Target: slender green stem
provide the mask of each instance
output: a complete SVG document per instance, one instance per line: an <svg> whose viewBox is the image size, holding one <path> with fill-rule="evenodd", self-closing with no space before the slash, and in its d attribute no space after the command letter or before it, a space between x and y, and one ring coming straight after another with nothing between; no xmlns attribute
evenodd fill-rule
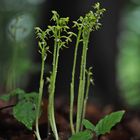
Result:
<svg viewBox="0 0 140 140"><path fill-rule="evenodd" d="M55 135L55 139L58 140L59 138L58 134L55 119L54 106L54 102L55 86L56 82L57 72L59 57L59 52L62 47L66 47L66 44L70 41L72 40L70 38L72 34L71 32L68 32L69 27L67 25L69 18L60 18L59 14L55 11L52 11L53 14L52 19L55 23L55 25L53 26L48 26L49 35L52 34L50 37L54 37L54 44L53 61L53 68L50 79L49 92L49 96L48 113L50 125L54 135ZM67 34L68 36L65 35Z"/></svg>
<svg viewBox="0 0 140 140"><path fill-rule="evenodd" d="M49 102L48 109L49 109L48 111L50 124L53 132L55 136L55 139L58 140L59 140L59 138L56 125L54 111L54 97L55 87L57 72L58 61L59 55L59 48L56 38L55 39L54 46L53 61L53 69L51 77L50 90L49 98Z"/></svg>
<svg viewBox="0 0 140 140"><path fill-rule="evenodd" d="M86 85L86 89L84 101L83 111L82 120L85 118L86 111L86 107L87 103L89 90L91 77L90 78L91 74L90 76L90 72L91 71L87 72L87 78Z"/></svg>
<svg viewBox="0 0 140 140"><path fill-rule="evenodd" d="M42 97L43 91L44 81L43 77L44 73L44 69L45 61L44 59L45 55L44 57L45 53L45 49L44 51L45 47L44 49L43 47L42 51L41 55L42 53L42 57L41 72L40 81L39 94L37 107L36 118L35 127L36 125L36 132L35 133L38 140L42 140L41 139L39 131L39 122L40 112Z"/></svg>
<svg viewBox="0 0 140 140"><path fill-rule="evenodd" d="M83 36L83 46L82 57L81 61L80 76L80 80L78 94L78 99L77 108L77 112L76 127L76 133L80 131L82 119L83 110L84 100L85 84L85 77L86 63L87 51L88 47L88 43L89 35L87 35L87 36L85 39Z"/></svg>
<svg viewBox="0 0 140 140"><path fill-rule="evenodd" d="M75 132L73 118L73 113L74 99L74 89L75 77L74 79L75 75L75 71L76 65L77 55L78 47L80 42L81 32L81 28L78 33L76 44L74 54L73 68L72 71L72 79L70 87L71 87L70 90L70 125L72 133L73 135Z"/></svg>
<svg viewBox="0 0 140 140"><path fill-rule="evenodd" d="M50 124L52 128L52 130L55 136L56 140L58 140L59 139L56 125L54 111L54 99L55 86L54 86L55 84L57 72L57 66L55 65L53 72L52 86L54 87L53 89L52 87L52 91L49 98L49 107L50 111L49 114L50 112L49 118L50 116ZM58 59L58 54L56 58L57 59ZM56 60L56 64L58 61L58 60ZM58 53L58 50L57 51Z"/></svg>

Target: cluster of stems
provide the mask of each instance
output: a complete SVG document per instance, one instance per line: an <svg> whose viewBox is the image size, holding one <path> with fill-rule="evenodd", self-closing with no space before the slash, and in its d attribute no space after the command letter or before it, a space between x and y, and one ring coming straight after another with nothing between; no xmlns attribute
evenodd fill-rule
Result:
<svg viewBox="0 0 140 140"><path fill-rule="evenodd" d="M75 47L74 59L72 73L72 78L70 88L70 123L72 134L77 133L82 129L82 120L84 119L85 115L86 104L88 95L89 87L89 82L88 82L86 87L86 64L88 45L90 36L91 32L92 32L100 28L101 24L99 22L99 18L100 20L101 16L105 10L106 9L100 9L100 4L98 3L96 3L93 8L94 8L95 12L91 11L84 16L86 17L81 17L76 21L74 21L74 27L76 27L78 28L78 32L77 39ZM74 89L75 73L76 64L78 48L78 47L81 41L82 42L83 50L82 48L81 62L80 66L79 85L78 91L77 108L76 124L76 128L75 129L73 119L74 113L73 115L74 97L74 93L75 87ZM87 78L88 80L88 77Z"/></svg>
<svg viewBox="0 0 140 140"><path fill-rule="evenodd" d="M49 79L49 95L48 112L48 117L51 128L54 134L56 140L60 139L59 138L57 129L56 124L55 117L54 102L55 88L57 73L58 64L59 60L59 55L60 49L67 47L68 42L71 42L71 38L74 34L73 32L69 32L69 27L67 26L69 19L68 17L64 18L60 18L59 14L55 11L52 11L53 14L52 19L53 23L54 21L54 26L48 26L48 29L46 31L50 37L51 38L53 38L54 44L53 59L52 66L52 70L51 75Z"/></svg>
<svg viewBox="0 0 140 140"><path fill-rule="evenodd" d="M90 35L91 32L95 30L99 29L100 25L99 20L105 9L100 9L100 4L96 3L94 7L95 12L91 11L84 16L85 17L80 17L78 20L73 22L75 27L79 30L78 31L77 35L74 33L69 31L69 25L68 27L69 17L63 18L62 19L56 11L52 11L53 16L51 20L55 24L51 26L49 24L48 28L44 31L43 32L40 28L36 27L37 38L39 38L39 51L41 55L42 61L41 66L41 70L40 83L38 101L36 115L36 129L35 133L38 140L42 140L41 139L39 131L39 120L41 109L42 98L44 83L44 77L43 79L44 72L45 62L47 55L48 50L49 52L49 47L46 40L53 40L54 44L52 70L51 74L49 78L47 77L48 82L49 80L49 85L48 89L49 93L48 106L48 116L49 124L56 140L59 140L55 117L55 108L54 106L55 102L54 98L55 94L55 89L59 59L59 54L61 49L67 47L68 42L72 42L71 38L72 36L76 36L76 40L74 56L72 73L72 77L70 87L70 125L72 133L73 134L78 133L82 128L82 120L84 119L85 115L89 89L91 81L92 81L92 75L91 68L88 69L90 70L86 70L86 65L87 53ZM78 49L80 43L82 43L82 51L80 69L79 81L78 96L77 103L77 107L76 126L74 126L73 115L74 117L73 110L74 105L75 89L75 73L77 57Z"/></svg>
<svg viewBox="0 0 140 140"><path fill-rule="evenodd" d="M40 86L39 91L39 95L37 107L36 116L36 131L35 133L38 140L42 140L41 139L39 131L39 123L38 121L40 116L41 104L43 91L44 83L43 75L44 73L45 62L47 55L47 51L49 51L49 46L47 46L47 44L46 40L51 39L53 39L54 43L53 58L52 66L52 70L50 78L46 77L49 82L49 87L48 89L49 93L48 112L48 117L49 123L54 135L56 140L59 140L58 132L57 130L55 118L54 102L55 88L57 73L58 64L59 60L59 55L60 49L63 49L69 43L67 42L71 42L71 37L75 34L72 32L68 32L69 28L67 25L69 20L68 16L67 18L60 18L59 14L55 11L52 11L53 15L51 20L54 22L54 25L52 26L49 25L47 29L44 31L43 31L39 28L38 27L36 28L37 38L39 38L39 51L41 55L42 60L41 67Z"/></svg>

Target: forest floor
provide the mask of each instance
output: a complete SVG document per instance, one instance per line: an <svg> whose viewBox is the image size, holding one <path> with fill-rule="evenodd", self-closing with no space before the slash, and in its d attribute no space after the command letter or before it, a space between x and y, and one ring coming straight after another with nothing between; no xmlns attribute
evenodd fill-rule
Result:
<svg viewBox="0 0 140 140"><path fill-rule="evenodd" d="M109 134L103 135L98 138L98 140L140 140L140 112L136 110L131 110L127 109L125 114L121 122L114 127L113 128ZM31 130L26 129L26 127L14 119L14 118L11 114L12 107L0 110L0 140L35 140L34 130L30 131ZM60 139L63 140L67 140L70 135L69 118L69 105L63 102L61 99L57 99L56 106L56 120L59 132ZM89 103L87 107L86 118L92 122L94 124L95 124L102 118L106 115L114 111L116 111L112 105L101 107L92 103ZM47 131L48 126L47 119L47 100L44 100L44 103L42 108L43 112L40 119L40 131L42 139L43 140L54 140L54 138L50 135L49 137L48 134L48 129ZM4 102L0 102L0 108L4 107L6 105ZM74 110L75 116L76 114L76 108L75 106Z"/></svg>

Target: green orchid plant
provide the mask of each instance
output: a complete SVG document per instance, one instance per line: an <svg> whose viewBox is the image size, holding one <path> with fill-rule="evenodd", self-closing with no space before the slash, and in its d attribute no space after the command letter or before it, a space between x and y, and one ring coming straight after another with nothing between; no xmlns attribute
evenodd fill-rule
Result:
<svg viewBox="0 0 140 140"><path fill-rule="evenodd" d="M69 17L64 18L59 15L56 11L52 11L52 16L51 20L53 25L48 25L47 29L43 31L43 30L38 27L35 28L36 34L38 40L39 52L41 56L41 65L40 80L39 93L32 93L28 94L24 91L20 89L16 89L9 94L0 97L3 100L8 100L14 96L18 96L18 102L13 108L13 114L16 119L24 124L27 128L31 130L35 122L35 133L37 140L41 140L39 129L39 120L41 113L42 98L44 86L44 80L45 62L47 59L47 54L49 53L53 54L52 66L52 70L50 73L50 77L46 78L49 83L48 90L48 117L48 121L50 128L52 131L56 140L60 140L55 117L55 105L54 107L55 99L55 88L57 75L57 71L59 63L59 57L61 50L68 47L68 43L72 42L75 37L75 49L73 59L73 63L71 80L70 87L70 111L69 116L71 132L72 136L68 140L89 140L97 136L110 132L111 128L115 125L120 122L124 114L124 111L120 111L112 113L106 116L97 123L96 126L86 119L85 120L86 107L88 99L89 88L91 84L94 84L93 79L92 68L87 68L86 64L87 58L87 53L89 45L90 34L101 27L100 19L105 11L105 8L101 8L99 3L96 3L93 7L93 9L83 16L80 16L78 20L73 22L73 27L71 28L76 28L77 33L72 32L70 27L68 25L69 21ZM75 74L77 59L79 45L82 45L82 50L80 66L79 71L80 72L79 77L78 97L76 101L77 103L77 108L76 121L75 123L73 119L74 115L73 111L75 99ZM50 52L49 40L53 40L53 52Z"/></svg>

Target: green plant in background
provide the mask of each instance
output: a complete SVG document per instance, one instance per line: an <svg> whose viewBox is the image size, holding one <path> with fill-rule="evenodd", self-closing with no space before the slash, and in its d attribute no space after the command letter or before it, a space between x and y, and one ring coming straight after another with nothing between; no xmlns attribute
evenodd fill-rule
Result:
<svg viewBox="0 0 140 140"><path fill-rule="evenodd" d="M4 0L0 0L0 23L1 27L0 32L0 91L3 92L8 92L18 87L22 88L26 88L28 85L29 80L30 82L30 78L29 74L34 74L40 71L40 64L34 63L33 58L34 60L34 50L35 52L34 43L34 26L36 26L40 21L39 22L41 12L40 8L44 5L45 1L43 0L28 0L24 1L14 0L10 1Z"/></svg>
<svg viewBox="0 0 140 140"><path fill-rule="evenodd" d="M21 21L24 19L20 17L16 17L15 19L11 19L13 20L9 23L8 28L7 30L9 39L13 40L12 41L11 45L12 51L11 56L11 60L9 64L7 75L6 82L6 91L10 91L16 88L18 83L18 76L16 68L20 66L17 65L18 54L21 48L20 46L19 48L19 42L22 37L21 33L21 31L23 35L24 33L23 28L25 31L27 27L24 24L23 26Z"/></svg>
<svg viewBox="0 0 140 140"><path fill-rule="evenodd" d="M130 0L126 5L123 11L123 14L121 20L122 27L118 41L119 50L118 63L118 74L119 88L120 88L122 93L121 94L123 98L124 96L124 100L129 107L132 108L139 108L140 102L140 77L140 32L140 5L139 0Z"/></svg>
<svg viewBox="0 0 140 140"><path fill-rule="evenodd" d="M69 140L92 140L90 139L95 138L106 133L110 132L111 128L117 124L119 122L120 122L124 114L124 111L116 111L118 112L114 112L108 115L107 115L96 124L96 126L94 125L89 121L85 119L82 120L82 124L84 125L85 129L85 130L79 132L70 137Z"/></svg>
<svg viewBox="0 0 140 140"><path fill-rule="evenodd" d="M0 53L1 51L0 58L0 73L2 73L0 76L1 82L0 80L0 84L3 88L4 86L5 91L8 92L18 87L23 87L26 85L28 77L27 75L28 73L32 68L30 64L33 64L30 58L32 57L31 54L32 47L31 47L27 49L27 44L28 46L31 41L31 37L30 37L33 27L33 21L32 17L26 14L20 14L22 15L17 15L13 18L9 20L10 19L4 19L6 22L7 20L9 21L5 23L6 27L6 30L3 26L5 33L4 38L1 37L2 44L0 48ZM11 53L6 53L6 52L10 52ZM22 80L19 79L22 77ZM1 35L1 30L0 33ZM29 39L26 38L28 37Z"/></svg>

